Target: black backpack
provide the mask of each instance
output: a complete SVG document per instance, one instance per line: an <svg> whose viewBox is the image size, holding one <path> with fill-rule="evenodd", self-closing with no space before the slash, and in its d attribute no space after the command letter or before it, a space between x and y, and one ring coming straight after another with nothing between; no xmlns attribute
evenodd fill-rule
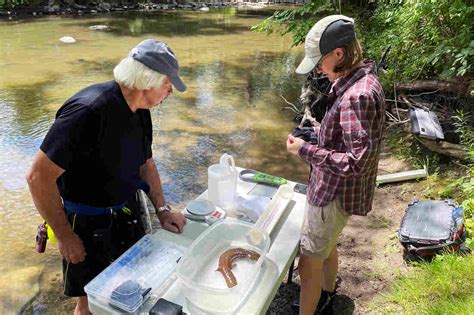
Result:
<svg viewBox="0 0 474 315"><path fill-rule="evenodd" d="M455 251L466 248L463 246L467 236L467 233L464 227L464 219L462 207L458 207L454 201L450 200L426 200L420 201L416 200L409 203L397 234L399 240L408 253L415 255L422 258L428 258L433 256L446 250Z"/></svg>

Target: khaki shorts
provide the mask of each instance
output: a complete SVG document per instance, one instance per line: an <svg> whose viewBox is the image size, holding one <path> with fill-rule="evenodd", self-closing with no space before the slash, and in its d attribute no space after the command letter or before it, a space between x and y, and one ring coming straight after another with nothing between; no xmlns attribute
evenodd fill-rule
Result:
<svg viewBox="0 0 474 315"><path fill-rule="evenodd" d="M347 223L349 216L342 208L339 200L335 199L327 205L322 207L313 206L306 202L306 207L300 241L300 251L303 255L316 258L324 259L328 258L329 254L336 244L338 237Z"/></svg>

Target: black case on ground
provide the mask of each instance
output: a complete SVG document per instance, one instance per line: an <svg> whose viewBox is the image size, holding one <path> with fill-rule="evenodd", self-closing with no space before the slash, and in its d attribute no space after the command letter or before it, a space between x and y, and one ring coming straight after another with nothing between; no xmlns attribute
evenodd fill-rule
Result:
<svg viewBox="0 0 474 315"><path fill-rule="evenodd" d="M455 202L451 200L427 200L421 201L415 200L410 203L402 220L397 235L400 242L408 252L422 256L432 256L445 250L458 250L466 238L466 232L463 225L458 228L453 218L453 212L456 208Z"/></svg>

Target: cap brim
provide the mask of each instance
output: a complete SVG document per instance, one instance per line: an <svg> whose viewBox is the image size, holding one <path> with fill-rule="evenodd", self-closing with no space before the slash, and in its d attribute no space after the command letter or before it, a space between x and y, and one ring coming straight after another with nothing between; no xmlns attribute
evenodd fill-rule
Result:
<svg viewBox="0 0 474 315"><path fill-rule="evenodd" d="M298 74L306 74L312 71L319 61L321 57L321 56L317 57L313 57L309 58L310 57L304 57L304 58L299 65L295 71Z"/></svg>
<svg viewBox="0 0 474 315"><path fill-rule="evenodd" d="M170 80L174 87L180 92L184 92L187 88L185 84L183 82L179 76L175 76L177 77L169 77Z"/></svg>

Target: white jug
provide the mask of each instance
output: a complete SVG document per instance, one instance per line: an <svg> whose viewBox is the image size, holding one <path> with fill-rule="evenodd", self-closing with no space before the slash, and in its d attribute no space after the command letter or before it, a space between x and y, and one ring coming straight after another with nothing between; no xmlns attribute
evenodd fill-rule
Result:
<svg viewBox="0 0 474 315"><path fill-rule="evenodd" d="M220 158L219 164L211 165L208 169L208 199L216 205L228 211L233 211L234 202L236 195L238 173L234 161L233 157L225 153Z"/></svg>

